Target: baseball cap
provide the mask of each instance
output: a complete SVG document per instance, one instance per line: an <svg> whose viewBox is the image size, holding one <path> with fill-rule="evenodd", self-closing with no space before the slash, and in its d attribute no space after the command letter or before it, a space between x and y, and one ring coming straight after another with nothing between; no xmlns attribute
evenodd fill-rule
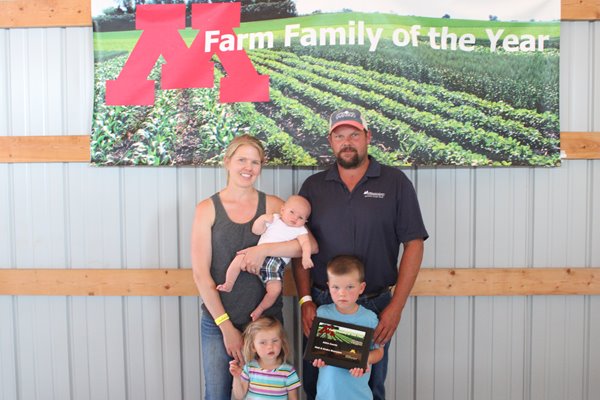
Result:
<svg viewBox="0 0 600 400"><path fill-rule="evenodd" d="M359 110L350 108L343 108L332 113L329 120L329 133L339 126L344 125L349 125L365 131L369 129L368 128L366 121Z"/></svg>

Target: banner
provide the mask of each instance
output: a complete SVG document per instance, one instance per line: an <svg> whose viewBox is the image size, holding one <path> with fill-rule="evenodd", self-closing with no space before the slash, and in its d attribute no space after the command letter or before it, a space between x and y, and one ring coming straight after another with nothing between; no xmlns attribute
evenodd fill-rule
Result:
<svg viewBox="0 0 600 400"><path fill-rule="evenodd" d="M170 1L177 4L155 4L138 0L92 0L95 68L94 112L91 139L92 164L101 165L214 165L221 162L224 149L234 136L246 133L260 137L267 151L268 165L323 166L334 162L328 143L328 115L337 108L352 107L363 111L373 135L368 152L384 164L396 166L560 166L559 91L560 0L466 0L434 2L389 0L385 1L250 0L238 2Z"/></svg>

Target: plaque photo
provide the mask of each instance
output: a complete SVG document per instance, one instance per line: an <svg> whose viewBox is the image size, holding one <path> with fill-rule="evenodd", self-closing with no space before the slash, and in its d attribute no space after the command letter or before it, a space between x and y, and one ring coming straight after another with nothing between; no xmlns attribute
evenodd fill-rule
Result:
<svg viewBox="0 0 600 400"><path fill-rule="evenodd" d="M304 356L306 360L322 359L326 364L347 369L351 369L357 367L366 369L374 329L324 318L316 317L313 322Z"/></svg>

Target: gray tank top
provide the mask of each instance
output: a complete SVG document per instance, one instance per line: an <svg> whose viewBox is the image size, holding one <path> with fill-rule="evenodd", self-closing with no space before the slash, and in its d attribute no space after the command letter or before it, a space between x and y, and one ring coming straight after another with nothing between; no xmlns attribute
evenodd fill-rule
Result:
<svg viewBox="0 0 600 400"><path fill-rule="evenodd" d="M255 215L248 223L240 224L231 221L226 212L220 199L219 193L215 193L211 198L215 211L215 219L212 229L212 252L211 275L214 281L218 284L224 282L227 268L235 256L237 251L257 244L259 236L252 233L252 225L257 218L266 212L266 194L259 191L259 201ZM238 277L231 292L219 292L221 301L233 324L241 331L251 319L250 314L260 302L266 293L259 276L242 271ZM283 303L281 295L274 305L262 314L280 318ZM208 313L207 308L203 305L203 311Z"/></svg>

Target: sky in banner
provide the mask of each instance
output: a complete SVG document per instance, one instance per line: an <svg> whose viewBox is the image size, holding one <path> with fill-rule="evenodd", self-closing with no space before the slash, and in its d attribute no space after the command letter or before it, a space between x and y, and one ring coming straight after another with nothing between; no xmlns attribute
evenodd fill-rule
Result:
<svg viewBox="0 0 600 400"><path fill-rule="evenodd" d="M388 11L393 14L422 16L440 18L447 13L453 18L487 20L491 14L502 20L509 20L528 21L533 19L546 21L560 19L560 2L549 0L528 1L528 7L523 7L523 0L479 0L475 2L471 0L439 0L433 1L411 0L383 0L375 1L353 0L295 0L298 14L309 14L316 10L324 12L331 12L340 11L345 8L365 12L379 11L381 12Z"/></svg>
<svg viewBox="0 0 600 400"><path fill-rule="evenodd" d="M528 7L523 7L523 0L479 0L475 2L471 0L440 0L427 2L420 0L381 0L375 1L353 0L295 0L297 10L300 15L310 14L316 10L324 12L331 12L340 11L345 8L365 12L385 10L395 14L406 15L413 15L439 18L448 13L453 18L487 20L491 14L502 20L528 21L532 19L540 21L558 20L560 16L560 2L552 0L528 1ZM92 0L92 16L100 15L104 9L114 7L117 1L113 0Z"/></svg>

